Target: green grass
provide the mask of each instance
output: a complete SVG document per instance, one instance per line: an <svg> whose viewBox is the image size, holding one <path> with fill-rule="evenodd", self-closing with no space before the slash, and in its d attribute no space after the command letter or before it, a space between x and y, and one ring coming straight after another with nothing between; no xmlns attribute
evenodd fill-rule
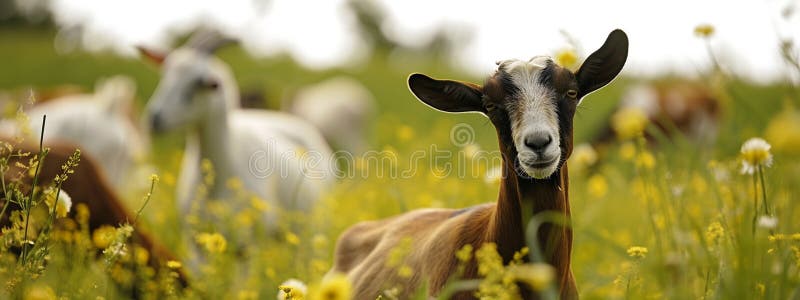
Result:
<svg viewBox="0 0 800 300"><path fill-rule="evenodd" d="M800 245L800 241L769 242L770 231L759 229L753 239L751 232L753 186L749 176L739 174L738 152L741 145L749 137L765 135L765 129L778 113L787 110L784 102L799 103L795 87L780 85L763 86L729 79L722 88L714 84L717 94L726 95L718 140L710 147L699 147L694 141L678 138L648 150L636 145L637 153L648 151L656 158L653 169L641 166L620 154L623 142L614 142L601 153L601 161L585 171L571 170L570 194L575 235L573 268L582 297L590 299L627 298L758 298L757 285L764 284L764 299L785 299L798 293L798 264L790 247ZM229 246L223 253L212 253L193 290L182 295L215 298L256 294L261 298L271 298L282 281L294 277L311 284L318 281L330 265L333 246L340 232L359 220L378 219L422 207L459 207L496 200L497 185L485 183L483 177L458 178L454 175L438 179L424 162L414 177L397 179L373 177L341 181L334 192L309 214L298 216L283 226L277 234L230 234L246 224L256 208L233 212L225 203L207 208L220 219L218 224L198 223L197 230L224 232ZM444 150L464 151L450 143L449 134L455 123L466 123L475 129L476 141L483 150L497 149L494 129L484 117L476 114L451 115L433 111L413 98L405 84L408 73L421 72L435 77L482 81L459 73L441 62L426 59L400 64L387 63L385 53L377 53L367 64L351 69L312 71L304 69L284 56L253 60L239 47L228 47L218 54L231 66L241 87L265 90L268 106L276 108L282 97L303 86L340 73L359 79L372 91L379 105L379 114L371 126L370 140L375 149L391 149L400 157L398 168L409 167L409 154L434 144ZM63 84L75 84L91 90L97 78L121 73L132 77L138 84L137 107L142 108L158 82L158 69L146 62L103 54L73 53L59 56L52 48L53 31L39 28L15 29L0 27L0 90L52 87ZM158 167L162 181L142 216L144 225L180 254L185 254L184 238L176 228L184 217L177 214L174 204L174 189L182 148L182 139L173 136L156 138L150 163ZM11 290L3 290L3 295L19 296L27 287L51 286L59 296L115 296L114 277L97 263L74 265L64 259L70 250L60 247L41 279L26 281ZM774 233L800 233L800 211L795 204L800 184L799 150L775 149L775 165L765 170L767 195L779 221ZM585 99L575 118L575 144L587 141L604 124L626 86L636 81L632 78L623 78ZM716 242L705 239L708 227L718 221L724 229L724 236ZM124 195L130 207L139 207L146 190L136 190ZM646 246L650 252L642 259L633 259L625 251L632 246ZM599 196L590 178L601 178L607 182L607 192ZM402 141L397 129L407 125L414 138ZM714 172L727 172L728 180L717 180ZM0 279L10 280L16 277L2 272ZM149 178L130 178L147 184ZM74 285L62 284L74 280Z"/></svg>

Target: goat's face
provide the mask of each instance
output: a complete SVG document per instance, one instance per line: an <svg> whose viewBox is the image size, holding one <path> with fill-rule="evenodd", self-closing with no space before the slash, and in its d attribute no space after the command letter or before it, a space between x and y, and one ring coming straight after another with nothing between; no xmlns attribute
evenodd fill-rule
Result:
<svg viewBox="0 0 800 300"><path fill-rule="evenodd" d="M162 77L148 104L147 112L152 130L158 132L195 127L215 113L225 113L226 102L220 82L230 74L225 65L209 54L189 48L180 48L170 53L165 59L162 66Z"/></svg>
<svg viewBox="0 0 800 300"><path fill-rule="evenodd" d="M621 70L627 58L628 40L624 32L615 29L610 35L602 47L589 56L577 73L557 65L548 57L538 56L526 61L520 60L507 60L498 62L498 69L483 87L473 84L447 80L437 80L421 74L413 74L409 79L410 89L421 101L439 110L450 112L481 112L487 115L496 128L507 159L513 159L518 174L540 179L549 177L559 169L572 151L572 123L575 110L581 98L612 81Z"/></svg>

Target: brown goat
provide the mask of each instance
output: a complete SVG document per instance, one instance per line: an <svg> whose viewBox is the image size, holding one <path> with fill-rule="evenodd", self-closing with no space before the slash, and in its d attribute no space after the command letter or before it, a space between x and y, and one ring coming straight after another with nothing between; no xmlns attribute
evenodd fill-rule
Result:
<svg viewBox="0 0 800 300"><path fill-rule="evenodd" d="M419 100L436 109L447 112L479 112L485 114L496 128L503 161L503 175L497 202L459 210L445 209L426 209L414 211L388 219L357 224L342 234L337 244L334 265L330 273L345 273L354 286L355 299L374 299L384 288L400 284L403 288L403 300L422 285L428 285L430 297L438 295L457 267L456 251L469 244L476 250L486 243L495 243L504 263L510 262L516 252L527 245L533 245L556 270L556 282L561 299L576 299L578 295L571 269L572 232L568 225L551 222L540 226L535 241L526 240L525 229L534 216L544 212L550 212L569 220L568 174L565 162L572 152L573 134L572 123L575 110L581 98L611 82L621 70L627 58L628 40L624 32L616 30L610 34L602 47L590 55L576 74L557 65L548 57L538 56L528 61L508 60L500 62L497 72L487 80L484 86L449 80L437 80L421 74L412 74L408 80L409 88ZM396 270L386 266L389 254L403 239L412 238L411 250L405 262L414 272L409 278L398 277ZM466 264L464 278L478 278L475 259ZM540 296L525 286L517 284L524 299L534 299ZM453 295L453 299L471 299L475 296L467 291Z"/></svg>
<svg viewBox="0 0 800 300"><path fill-rule="evenodd" d="M715 139L720 116L720 103L709 88L700 84L683 81L671 81L635 85L627 89L615 111L619 111L628 108L635 108L641 110L652 124L670 138L675 134L682 134L691 139L702 144L712 143ZM602 128L592 140L592 144L598 145L607 143L614 140L614 131L609 122L606 126ZM646 138L650 141L654 141L654 137L646 133Z"/></svg>
<svg viewBox="0 0 800 300"><path fill-rule="evenodd" d="M78 166L61 187L71 198L74 206L80 203L86 204L90 212L89 227L91 232L104 225L117 226L124 223L134 221L134 215L128 210L107 181L104 175L92 157L82 152ZM50 150L41 165L38 186L49 186L57 175L62 174L62 167L78 147L67 143L53 143L46 145ZM133 242L148 250L150 254L148 264L156 269L162 267L167 260L175 260L173 253L158 242L149 234L137 226L134 231L132 238ZM28 144L15 145L15 150L32 153L30 157L12 157L9 162L10 169L3 176L8 177L19 172L14 165L18 162L26 165L29 158L38 155L39 147ZM9 225L8 212L0 220L0 226L5 227ZM188 284L185 273L181 269L179 281L184 285ZM18 206L11 204L8 210L18 210ZM0 195L0 202L6 202L5 195ZM12 139L0 137L0 141L11 141ZM75 217L75 210L73 209L69 217ZM30 189L30 185L24 188Z"/></svg>

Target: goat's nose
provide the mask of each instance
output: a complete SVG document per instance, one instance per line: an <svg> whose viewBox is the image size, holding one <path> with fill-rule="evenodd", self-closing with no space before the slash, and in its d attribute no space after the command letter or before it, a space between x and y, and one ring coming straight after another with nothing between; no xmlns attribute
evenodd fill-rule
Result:
<svg viewBox="0 0 800 300"><path fill-rule="evenodd" d="M536 134L532 134L527 136L524 141L526 146L535 151L540 152L544 150L553 140L551 134L541 133Z"/></svg>
<svg viewBox="0 0 800 300"><path fill-rule="evenodd" d="M158 113L152 113L150 119L150 124L151 130L156 131L160 131L163 122L160 114Z"/></svg>

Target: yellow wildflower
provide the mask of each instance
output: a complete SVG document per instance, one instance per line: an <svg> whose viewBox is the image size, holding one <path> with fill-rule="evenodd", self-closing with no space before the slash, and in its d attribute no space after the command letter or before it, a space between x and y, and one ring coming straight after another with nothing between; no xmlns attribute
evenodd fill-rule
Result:
<svg viewBox="0 0 800 300"><path fill-rule="evenodd" d="M608 184L604 176L599 174L595 174L590 177L587 182L588 187L587 188L589 194L597 198L602 198L607 194L608 188Z"/></svg>
<svg viewBox="0 0 800 300"><path fill-rule="evenodd" d="M570 48L565 48L560 50L556 53L555 58L557 64L568 69L574 69L578 60L578 56L574 49Z"/></svg>
<svg viewBox="0 0 800 300"><path fill-rule="evenodd" d="M719 239L723 237L725 232L720 222L715 221L708 226L705 236L707 241L710 243L714 243Z"/></svg>
<svg viewBox="0 0 800 300"><path fill-rule="evenodd" d="M397 132L396 133L397 137L400 142L407 142L414 138L415 134L413 128L407 125L402 125L397 128Z"/></svg>
<svg viewBox="0 0 800 300"><path fill-rule="evenodd" d="M92 236L92 241L95 247L99 249L105 249L114 241L116 234L116 228L112 226L108 225L103 225L93 231Z"/></svg>
<svg viewBox="0 0 800 300"><path fill-rule="evenodd" d="M221 253L226 250L227 242L224 236L218 233L199 233L195 238L196 242L204 247L210 253Z"/></svg>
<svg viewBox="0 0 800 300"><path fill-rule="evenodd" d="M23 296L23 300L53 300L57 299L56 295L52 288L46 285L40 284L27 288Z"/></svg>
<svg viewBox="0 0 800 300"><path fill-rule="evenodd" d="M408 265L404 264L400 266L397 271L398 276L402 278L410 278L413 274L413 269Z"/></svg>
<svg viewBox="0 0 800 300"><path fill-rule="evenodd" d="M701 25L697 25L694 29L694 33L695 35L703 38L707 38L713 35L715 31L715 29L712 25L708 24L699 24Z"/></svg>
<svg viewBox="0 0 800 300"><path fill-rule="evenodd" d="M649 120L645 112L638 108L632 107L624 108L614 113L611 120L611 124L619 140L626 140L638 137L642 135L649 121Z"/></svg>
<svg viewBox="0 0 800 300"><path fill-rule="evenodd" d="M237 294L237 300L253 300L258 299L258 292L250 290L240 290ZM303 299L301 298L290 298L293 299Z"/></svg>
<svg viewBox="0 0 800 300"><path fill-rule="evenodd" d="M351 284L347 278L347 277L341 274L336 274L324 281L323 281L318 290L314 295L313 299L318 300L347 300L351 299Z"/></svg>
<svg viewBox="0 0 800 300"><path fill-rule="evenodd" d="M631 160L635 157L636 153L636 147L634 143L632 142L625 142L620 146L619 151L620 158L624 160Z"/></svg>
<svg viewBox="0 0 800 300"><path fill-rule="evenodd" d="M763 297L765 293L765 285L762 283L757 283L755 288L758 294Z"/></svg>
<svg viewBox="0 0 800 300"><path fill-rule="evenodd" d="M471 244L465 244L460 250L456 251L455 255L458 260L465 263L469 261L472 257L473 248Z"/></svg>
<svg viewBox="0 0 800 300"><path fill-rule="evenodd" d="M753 174L758 167L770 167L773 160L772 154L770 152L771 145L761 138L751 138L742 145L740 157L742 161L742 165L741 174Z"/></svg>
<svg viewBox="0 0 800 300"><path fill-rule="evenodd" d="M516 280L524 283L528 285L533 289L537 291L542 291L552 282L555 276L555 270L551 265L543 263L536 263L532 264L529 264L510 266L510 270L516 279Z"/></svg>
<svg viewBox="0 0 800 300"><path fill-rule="evenodd" d="M150 257L150 255L148 250L142 247L137 245L138 246L134 246L134 250L133 252L135 256L135 260L136 264L141 265L142 265L146 264Z"/></svg>
<svg viewBox="0 0 800 300"><path fill-rule="evenodd" d="M790 105L784 105L783 110L771 119L765 131L765 138L771 142L777 152L792 153L800 153L800 110L795 109Z"/></svg>
<svg viewBox="0 0 800 300"><path fill-rule="evenodd" d="M637 246L633 246L627 249L627 254L631 257L640 259L645 258L649 250L645 247Z"/></svg>
<svg viewBox="0 0 800 300"><path fill-rule="evenodd" d="M649 170L654 168L655 164L655 159L653 155L648 151L643 151L638 154L635 164L636 163L637 168L645 169Z"/></svg>
<svg viewBox="0 0 800 300"><path fill-rule="evenodd" d="M178 269L182 267L182 263L178 261L173 260L169 260L166 262L166 266L171 269Z"/></svg>
<svg viewBox="0 0 800 300"><path fill-rule="evenodd" d="M315 234L312 238L312 247L317 250L323 251L327 251L327 246L329 242L327 237L325 235L321 234Z"/></svg>
<svg viewBox="0 0 800 300"><path fill-rule="evenodd" d="M791 246L791 248L790 248L794 255L795 261L796 259L796 264L800 265L800 247L796 246Z"/></svg>
<svg viewBox="0 0 800 300"><path fill-rule="evenodd" d="M291 232L286 232L285 237L286 242L292 245L299 245L300 241L300 238L295 234Z"/></svg>

